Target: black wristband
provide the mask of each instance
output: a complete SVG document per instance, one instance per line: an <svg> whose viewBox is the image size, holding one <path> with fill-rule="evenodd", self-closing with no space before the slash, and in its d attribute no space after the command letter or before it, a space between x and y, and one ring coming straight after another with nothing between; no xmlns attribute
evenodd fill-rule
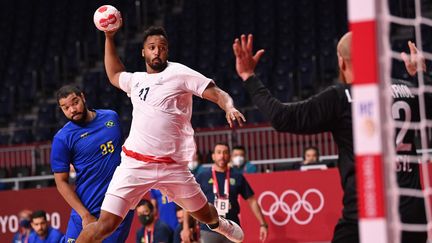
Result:
<svg viewBox="0 0 432 243"><path fill-rule="evenodd" d="M268 224L266 223L262 223L264 224L260 224L260 227L263 227L268 228Z"/></svg>

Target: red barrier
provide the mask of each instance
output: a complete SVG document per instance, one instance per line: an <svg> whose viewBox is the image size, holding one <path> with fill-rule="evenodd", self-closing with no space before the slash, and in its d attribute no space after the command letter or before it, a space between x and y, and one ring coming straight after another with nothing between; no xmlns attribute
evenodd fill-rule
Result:
<svg viewBox="0 0 432 243"><path fill-rule="evenodd" d="M19 228L19 221L18 214L21 209L39 210L43 210L47 212L52 227L59 229L63 233L65 233L71 210L70 206L69 206L58 192L56 188L52 187L53 188L35 189L31 189L16 191L4 191L0 192L0 242L11 242L14 234ZM137 217L134 218L129 236L126 243L134 243L136 230L141 226Z"/></svg>
<svg viewBox="0 0 432 243"><path fill-rule="evenodd" d="M334 226L341 213L341 207L342 195L339 176L336 168L322 171L292 171L245 175L254 190L256 198L261 204L263 211L267 214L266 219L269 225L269 237L266 243L287 242L330 241ZM70 212L70 208L55 188L46 188L42 189L32 189L17 191L8 191L0 192L0 242L11 242L13 235L18 229L19 225L18 212L26 208L33 210L44 209L50 217L52 226L65 232ZM241 199L241 221L246 237L244 243L258 243L259 223L253 215L245 201ZM140 225L135 216L127 243L135 242L135 234Z"/></svg>
<svg viewBox="0 0 432 243"><path fill-rule="evenodd" d="M32 189L16 191L6 191L0 192L0 196L1 200L0 205L0 242L11 242L14 234L19 228L19 221L18 214L21 209L39 210L43 210L47 212L51 225L55 228L59 229L63 232L65 232L70 213L70 208L58 192L56 188L46 188L42 189Z"/></svg>
<svg viewBox="0 0 432 243"><path fill-rule="evenodd" d="M269 236L266 243L288 242L307 242L330 241L332 237L334 227L341 214L342 206L342 192L340 184L340 178L337 169L328 169L330 170L276 172L265 174L249 174L245 176L255 192L255 196L259 203L265 216L266 221L269 225ZM253 214L246 201L240 199L242 227L245 233L245 242L250 243L259 243L259 223Z"/></svg>

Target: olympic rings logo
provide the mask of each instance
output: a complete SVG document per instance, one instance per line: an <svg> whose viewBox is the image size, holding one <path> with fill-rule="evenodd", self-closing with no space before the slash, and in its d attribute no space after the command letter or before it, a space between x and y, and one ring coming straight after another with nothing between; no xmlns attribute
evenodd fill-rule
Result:
<svg viewBox="0 0 432 243"><path fill-rule="evenodd" d="M321 192L314 188L306 190L302 196L297 192L293 190L287 190L283 192L279 199L273 191L266 191L261 194L258 199L258 202L261 207L263 214L270 217L271 221L276 225L281 226L286 225L290 220L292 218L294 222L300 225L305 225L311 222L314 215L321 211L324 205L324 198ZM312 205L306 198L310 195L314 195L318 196L319 200L319 204L315 209ZM262 205L262 200L268 196L274 200L269 209L264 209ZM280 208L286 215L285 219L281 221L275 218L275 214ZM284 200L288 195L293 195L296 200L291 206L287 204ZM307 219L299 219L297 214L302 208L308 215Z"/></svg>

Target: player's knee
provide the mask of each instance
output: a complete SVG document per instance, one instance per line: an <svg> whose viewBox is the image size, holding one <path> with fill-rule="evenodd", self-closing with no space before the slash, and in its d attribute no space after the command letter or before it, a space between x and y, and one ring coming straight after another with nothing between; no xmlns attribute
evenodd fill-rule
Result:
<svg viewBox="0 0 432 243"><path fill-rule="evenodd" d="M96 232L94 236L99 240L106 238L106 236L110 235L115 229L115 227L107 222L98 222L96 225Z"/></svg>
<svg viewBox="0 0 432 243"><path fill-rule="evenodd" d="M104 239L115 231L119 224L117 219L114 219L106 218L103 220L98 220L96 224L96 229L97 233L95 234L96 238L100 239Z"/></svg>

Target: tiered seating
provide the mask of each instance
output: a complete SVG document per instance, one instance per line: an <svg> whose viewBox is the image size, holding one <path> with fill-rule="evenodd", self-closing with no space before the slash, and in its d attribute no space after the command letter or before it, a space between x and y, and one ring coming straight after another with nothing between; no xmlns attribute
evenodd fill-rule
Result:
<svg viewBox="0 0 432 243"><path fill-rule="evenodd" d="M233 39L244 33L253 33L255 37L255 48L265 48L266 52L256 70L257 74L274 95L284 102L307 97L322 87L328 85L337 75L337 64L335 54L336 41L346 30L346 4L343 0L334 1L328 0L282 1L270 0L266 1L234 0L189 0L183 2L182 10L165 13L164 25L167 31L170 44L170 60L182 63L215 80L217 85L232 95L238 107L250 107L252 104L242 88L242 83L236 74L232 47ZM131 107L125 95L110 85L103 70L84 72L82 67L91 66L97 61L103 60L103 34L95 29L92 23L93 12L101 3L95 0L70 0L66 1L44 0L26 1L1 1L0 6L3 11L16 14L5 14L0 16L0 25L2 32L0 39L0 76L4 85L0 93L0 125L12 122L18 123L18 114L26 114L32 109L38 111L38 120L33 123L36 127L31 134L20 134L18 130L11 138L6 134L1 134L0 143L35 141L42 141L51 137L57 127L64 124L65 120L56 108L48 107L31 108L44 104L43 100L53 98L53 92L63 84L72 82L77 75L82 75L89 107L114 109L118 111L126 128L130 125ZM140 21L136 21L145 9L154 18L162 6L144 6L137 10L134 0L113 0L103 3L113 5L122 11L125 26L118 36L126 38L125 54L122 58L128 71L144 70L145 62L141 56L142 40L130 38L135 32L140 30ZM202 127L226 125L223 115L200 115L208 111L219 109L208 102L196 98L193 110L201 117L193 117L194 126ZM264 120L251 114L249 121L256 123ZM169 2L164 2L166 9L170 9ZM47 114L55 109L55 116ZM50 124L55 124L50 128L43 128Z"/></svg>

